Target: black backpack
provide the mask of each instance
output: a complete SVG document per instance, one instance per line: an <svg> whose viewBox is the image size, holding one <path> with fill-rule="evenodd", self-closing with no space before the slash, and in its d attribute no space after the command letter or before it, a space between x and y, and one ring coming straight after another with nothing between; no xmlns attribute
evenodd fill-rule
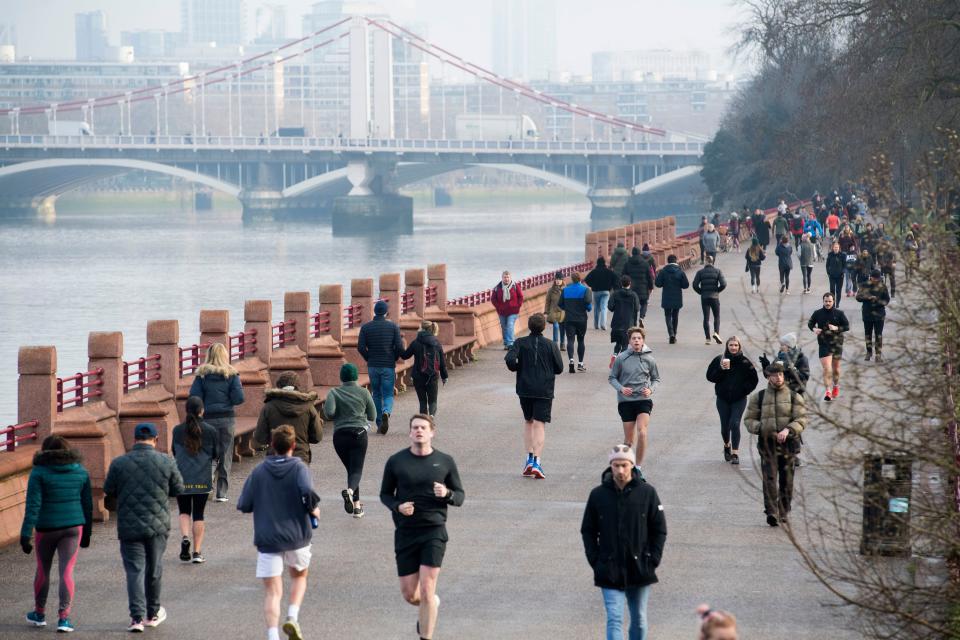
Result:
<svg viewBox="0 0 960 640"><path fill-rule="evenodd" d="M437 348L427 343L423 343L423 356L421 360L419 372L421 376L429 380L436 376L440 373L440 356Z"/></svg>

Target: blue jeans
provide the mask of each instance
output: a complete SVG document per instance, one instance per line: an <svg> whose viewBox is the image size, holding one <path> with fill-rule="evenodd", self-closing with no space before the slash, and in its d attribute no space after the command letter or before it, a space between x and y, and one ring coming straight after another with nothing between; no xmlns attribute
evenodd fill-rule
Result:
<svg viewBox="0 0 960 640"><path fill-rule="evenodd" d="M629 588L625 590L609 589L603 588L602 593L607 616L606 635L606 640L622 640L623 619L625 606L629 608L630 620L628 635L629 640L646 640L647 628L646 612L650 589L649 586Z"/></svg>
<svg viewBox="0 0 960 640"><path fill-rule="evenodd" d="M514 339L515 324L518 318L518 314L512 314L508 316L498 315L500 322L503 338L503 342L506 347L512 346Z"/></svg>
<svg viewBox="0 0 960 640"><path fill-rule="evenodd" d="M593 302L594 306L594 328L597 329L601 326L605 328L607 317L607 303L610 296L610 291L598 291L594 293L594 298Z"/></svg>
<svg viewBox="0 0 960 640"><path fill-rule="evenodd" d="M558 344L562 347L565 343L565 328L563 323L557 322L552 322L553 332L553 341Z"/></svg>
<svg viewBox="0 0 960 640"><path fill-rule="evenodd" d="M377 415L376 422L378 426L381 424L381 418L383 413L392 414L393 410L394 389L396 374L395 368L391 367L380 367L368 366L368 373L370 380L370 388L376 409Z"/></svg>

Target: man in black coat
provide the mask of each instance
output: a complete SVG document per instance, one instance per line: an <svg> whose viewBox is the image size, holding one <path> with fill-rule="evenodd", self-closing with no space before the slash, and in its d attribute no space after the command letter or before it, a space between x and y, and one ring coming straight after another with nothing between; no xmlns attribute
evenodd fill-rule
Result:
<svg viewBox="0 0 960 640"><path fill-rule="evenodd" d="M389 427L389 418L393 411L394 391L396 376L396 362L404 351L404 345L398 325L387 319L388 305L385 300L378 300L374 306L374 319L362 325L358 337L357 350L367 363L371 394L377 411L376 423L380 434L387 434Z"/></svg>
<svg viewBox="0 0 960 640"><path fill-rule="evenodd" d="M528 320L529 335L516 340L506 354L505 361L508 369L516 373L516 392L519 397L524 419L524 444L528 454L521 475L538 479L545 479L540 460L545 438L545 424L551 421L552 400L554 396L555 376L563 372L563 360L557 344L541 335L547 323L543 314L535 313Z"/></svg>
<svg viewBox="0 0 960 640"><path fill-rule="evenodd" d="M670 344L675 344L680 310L683 306L682 291L690 286L687 276L677 263L677 256L670 254L667 259L668 264L656 275L655 286L663 289L661 296L661 306L664 310L667 329Z"/></svg>
<svg viewBox="0 0 960 640"><path fill-rule="evenodd" d="M647 303L651 291L654 287L654 278L652 274L653 270L651 260L635 246L624 270L624 275L628 275L631 279L631 288L637 296L640 301L640 305L639 318L645 318Z"/></svg>
<svg viewBox="0 0 960 640"><path fill-rule="evenodd" d="M612 291L616 290L619 285L619 278L615 272L606 266L606 262L604 256L598 256L595 268L588 273L583 281L593 292L594 313L593 322L595 330L599 329L606 330L607 304Z"/></svg>
<svg viewBox="0 0 960 640"><path fill-rule="evenodd" d="M616 445L609 454L610 467L603 472L601 485L593 489L586 504L581 530L587 560L594 572L594 584L602 590L607 616L607 637L622 637L623 611L627 604L631 613L629 638L646 637L646 608L651 585L658 581L655 571L661 561L667 533L664 512L655 489L640 478L635 469L635 453L628 445Z"/></svg>
<svg viewBox="0 0 960 640"><path fill-rule="evenodd" d="M714 264L714 257L707 255L706 260L706 265L696 273L692 285L693 290L701 296L701 302L703 317L703 326L706 344L711 344L711 337L718 345L723 342L719 334L720 316L720 306L719 295L726 287L726 282L722 273ZM710 316L712 312L714 330L711 336L710 327Z"/></svg>

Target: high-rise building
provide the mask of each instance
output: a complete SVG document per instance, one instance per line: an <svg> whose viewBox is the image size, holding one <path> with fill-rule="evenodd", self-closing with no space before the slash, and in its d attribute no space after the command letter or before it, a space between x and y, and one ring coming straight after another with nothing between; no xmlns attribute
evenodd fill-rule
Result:
<svg viewBox="0 0 960 640"><path fill-rule="evenodd" d="M0 46L7 45L16 47L17 43L17 32L15 24L8 24L0 23Z"/></svg>
<svg viewBox="0 0 960 640"><path fill-rule="evenodd" d="M278 4L268 4L257 7L255 17L255 35L254 42L259 43L279 43L286 40L286 25L287 15L285 6Z"/></svg>
<svg viewBox="0 0 960 640"><path fill-rule="evenodd" d="M642 80L648 76L665 79L682 78L691 80L709 73L711 62L710 54L701 51L643 50L611 51L596 52L592 54L592 80L599 82L636 81Z"/></svg>
<svg viewBox="0 0 960 640"><path fill-rule="evenodd" d="M120 37L121 45L133 47L135 56L138 60L156 60L174 57L180 34L159 29L149 29L147 30L121 31Z"/></svg>
<svg viewBox="0 0 960 640"><path fill-rule="evenodd" d="M107 60L110 53L107 30L107 14L103 11L94 11L75 14L75 42L76 60L81 61L100 61Z"/></svg>
<svg viewBox="0 0 960 640"><path fill-rule="evenodd" d="M555 0L493 0L492 48L494 72L504 76L529 81L547 79L551 73L557 69L557 42L556 37L557 9Z"/></svg>
<svg viewBox="0 0 960 640"><path fill-rule="evenodd" d="M181 0L181 29L186 44L213 43L220 45L242 45L246 43L246 5L244 0Z"/></svg>

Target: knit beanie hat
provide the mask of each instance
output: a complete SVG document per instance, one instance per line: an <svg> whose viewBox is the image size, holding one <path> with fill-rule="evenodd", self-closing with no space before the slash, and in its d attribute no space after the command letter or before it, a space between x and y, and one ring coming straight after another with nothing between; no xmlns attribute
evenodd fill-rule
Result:
<svg viewBox="0 0 960 640"><path fill-rule="evenodd" d="M613 447L608 456L608 462L611 463L616 460L627 460L636 465L636 454L630 446L623 444L618 444Z"/></svg>
<svg viewBox="0 0 960 640"><path fill-rule="evenodd" d="M353 363L346 363L341 366L339 374L340 380L343 382L354 381L358 381L358 369Z"/></svg>
<svg viewBox="0 0 960 640"><path fill-rule="evenodd" d="M780 343L787 346L792 349L796 347L798 342L797 337L795 333L787 333L779 338Z"/></svg>
<svg viewBox="0 0 960 640"><path fill-rule="evenodd" d="M374 314L379 316L386 315L388 310L388 303L383 300L378 300L374 306Z"/></svg>
<svg viewBox="0 0 960 640"><path fill-rule="evenodd" d="M644 243L642 247L642 252L646 253L650 253L650 249L649 244L645 243Z"/></svg>

